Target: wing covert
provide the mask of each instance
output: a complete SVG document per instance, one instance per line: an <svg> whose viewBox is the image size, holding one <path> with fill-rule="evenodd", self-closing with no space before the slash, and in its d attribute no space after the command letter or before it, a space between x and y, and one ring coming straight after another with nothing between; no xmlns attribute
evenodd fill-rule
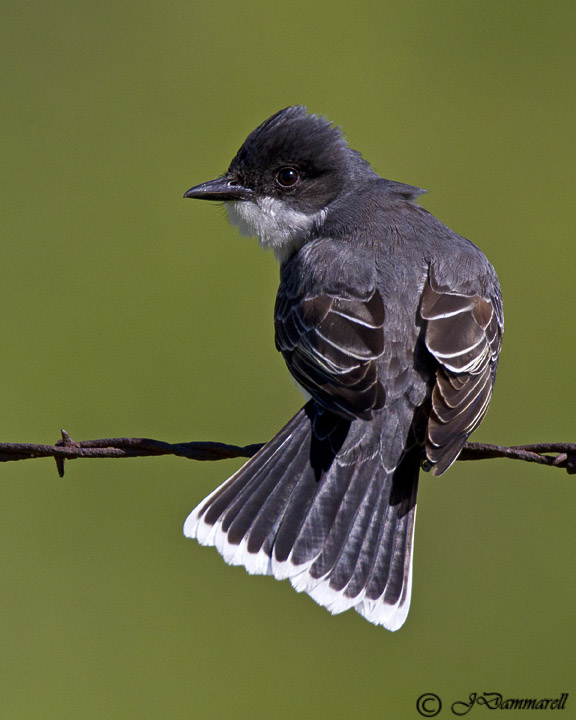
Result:
<svg viewBox="0 0 576 720"><path fill-rule="evenodd" d="M431 398L431 408L426 437L426 453L437 476L445 471L455 460L470 433L479 425L487 410L491 398L503 331L503 317L500 296L497 290L491 298L448 291L435 285L432 276L424 288L421 305L421 317L427 321L425 339L426 347L439 363Z"/></svg>
<svg viewBox="0 0 576 720"><path fill-rule="evenodd" d="M378 378L377 359L384 351L384 306L379 292L372 288L366 296L342 296L333 294L291 296L281 285L277 298L275 314L276 346L283 355L292 375L321 405L334 412L350 419L358 417L369 419L373 411L384 406L384 392Z"/></svg>

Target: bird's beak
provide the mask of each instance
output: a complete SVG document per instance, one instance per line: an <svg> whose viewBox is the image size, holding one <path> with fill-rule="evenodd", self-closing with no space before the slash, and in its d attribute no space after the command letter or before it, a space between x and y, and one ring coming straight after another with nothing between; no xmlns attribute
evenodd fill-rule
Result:
<svg viewBox="0 0 576 720"><path fill-rule="evenodd" d="M253 191L243 186L236 180L225 175L223 177L197 185L188 190L184 195L185 198L191 198L215 201L237 201L248 200L253 197Z"/></svg>

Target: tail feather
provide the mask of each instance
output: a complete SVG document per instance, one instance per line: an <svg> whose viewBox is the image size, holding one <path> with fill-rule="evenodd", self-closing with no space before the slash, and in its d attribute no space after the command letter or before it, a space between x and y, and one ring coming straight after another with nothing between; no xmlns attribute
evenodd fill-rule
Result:
<svg viewBox="0 0 576 720"><path fill-rule="evenodd" d="M241 497L236 497L225 514L222 527L228 536L228 541L234 544L240 543L249 534L249 551L254 552L260 549L265 540L270 535L270 531L279 520L298 480L298 476L293 471L293 464L298 461L297 455L299 451L296 443L292 442L281 446L273 457L257 476L259 481L254 480ZM267 471L277 454L281 454L282 459L281 472L277 470Z"/></svg>
<svg viewBox="0 0 576 720"><path fill-rule="evenodd" d="M335 471L329 474L330 482L325 481L319 483L304 520L300 526L291 552L288 558L292 563L298 565L315 560L320 556L331 533L347 513L346 501L352 493L353 477L350 473L341 473L336 466ZM292 533L292 527L287 529Z"/></svg>
<svg viewBox="0 0 576 720"><path fill-rule="evenodd" d="M296 583L293 579L292 583L297 590L307 592L313 599L334 613L342 612L357 605L359 601L358 597L365 583L365 577L356 592L349 593L349 589L363 572L360 558L362 552L375 554L376 546L373 541L376 534L377 526L374 521L383 491L381 480L377 473L371 476L367 474L368 486L357 502L350 523L338 522L336 531L329 535L322 551L305 576L299 575Z"/></svg>
<svg viewBox="0 0 576 720"><path fill-rule="evenodd" d="M362 538L362 543L352 576L344 589L344 595L358 602L363 598L366 585L371 573L378 547L378 543L380 536L380 530L383 526L385 510L388 505L388 499L386 495L386 486L380 482L380 478L376 477L374 483L376 487L376 494L372 506L368 508L367 517L368 524L365 534Z"/></svg>
<svg viewBox="0 0 576 720"><path fill-rule="evenodd" d="M278 579L288 578L297 591L305 592L334 614L353 608L373 623L395 630L405 621L410 599L412 549L419 456L413 449L395 458L381 454L381 435L387 432L395 438L402 432L406 440L410 428L402 431L400 417L382 415L384 426L376 421L346 421L333 416L334 431L319 437L314 432L317 405L311 401L265 446L236 473L204 500L187 518L183 533L206 545L214 545L229 564L244 565L250 574L273 574ZM323 428L329 422L323 412Z"/></svg>
<svg viewBox="0 0 576 720"><path fill-rule="evenodd" d="M378 492L379 483L377 474L360 463L353 470L354 475L350 479L350 485L354 485L354 492L348 492L344 498L337 517L326 538L321 551L309 570L311 577L318 579L330 573L331 587L341 591L348 583L354 571L362 544L365 539L373 495Z"/></svg>
<svg viewBox="0 0 576 720"><path fill-rule="evenodd" d="M304 439L307 433L306 425L302 420L304 413L301 409L277 435L225 482L204 499L189 515L184 526L184 536L196 539L202 545L215 546L228 563L234 565L244 565L250 574L272 574L271 551L274 535L285 512L285 505L294 488L301 480L297 465L304 465L304 461L299 456L298 446ZM236 532L229 536L230 527L244 505L249 506L252 498L263 490L263 499L271 504L270 512L266 514L256 512L253 520L255 528L260 528L265 521L270 527L270 532L260 544L260 549L248 551L248 541L252 539L252 533L248 532L241 536ZM275 495L284 494L285 499L274 507ZM292 457L292 462L284 455L284 451L288 451ZM257 532L253 540L262 538ZM278 470L283 470L282 477L278 476ZM275 463L282 456L282 463ZM257 509L253 502L251 508Z"/></svg>

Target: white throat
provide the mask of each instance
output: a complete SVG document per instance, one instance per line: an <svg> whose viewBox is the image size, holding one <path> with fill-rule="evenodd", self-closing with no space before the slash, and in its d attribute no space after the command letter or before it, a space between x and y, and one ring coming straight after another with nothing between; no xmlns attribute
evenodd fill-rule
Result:
<svg viewBox="0 0 576 720"><path fill-rule="evenodd" d="M260 245L266 249L272 249L277 260L282 263L295 251L301 247L309 235L314 225L323 221L327 212L325 209L313 214L308 214L295 210L282 201L272 197L266 196L254 200L225 202L231 224L238 226L240 234L249 237L258 237Z"/></svg>

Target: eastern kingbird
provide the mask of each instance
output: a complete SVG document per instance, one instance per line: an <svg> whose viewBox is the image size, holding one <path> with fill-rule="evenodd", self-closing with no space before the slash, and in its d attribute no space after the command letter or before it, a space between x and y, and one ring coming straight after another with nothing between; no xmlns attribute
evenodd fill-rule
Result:
<svg viewBox="0 0 576 720"><path fill-rule="evenodd" d="M275 306L275 345L309 400L278 434L190 514L183 529L186 536L216 547L229 564L244 566L249 573L285 578L334 614L353 608L369 621L396 631L406 620L411 596L413 541L419 468L441 475L456 459L469 434L478 426L487 411L495 378L503 328L502 301L496 273L484 254L471 242L455 233L415 202L424 190L380 177L358 152L349 148L339 127L297 105L274 114L249 135L223 176L187 190L185 197L224 202L231 220L243 235L258 236L261 246L272 249L280 264L280 283Z"/></svg>

